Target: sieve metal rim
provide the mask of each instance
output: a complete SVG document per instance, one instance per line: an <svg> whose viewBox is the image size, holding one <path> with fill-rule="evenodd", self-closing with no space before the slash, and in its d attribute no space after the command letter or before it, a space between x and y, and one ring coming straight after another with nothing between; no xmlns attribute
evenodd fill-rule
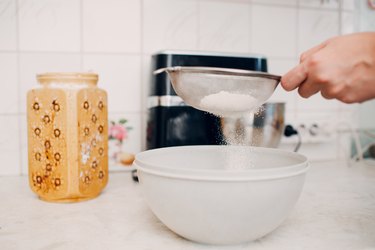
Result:
<svg viewBox="0 0 375 250"><path fill-rule="evenodd" d="M211 67L201 67L179 66L175 66L173 67L161 68L154 71L153 74L159 74L166 71L169 72L177 72L177 71L189 73L210 74L235 76L256 77L266 78L279 81L281 80L281 76L267 73L263 72L246 70L240 69L225 68Z"/></svg>

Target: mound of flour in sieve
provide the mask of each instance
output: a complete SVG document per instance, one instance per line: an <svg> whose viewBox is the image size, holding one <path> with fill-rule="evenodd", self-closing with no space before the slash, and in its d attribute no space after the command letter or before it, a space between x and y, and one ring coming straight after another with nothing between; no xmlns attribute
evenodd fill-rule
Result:
<svg viewBox="0 0 375 250"><path fill-rule="evenodd" d="M200 104L201 109L219 116L229 116L240 115L244 113L249 112L255 108L257 104L257 100L250 95L244 94L232 93L224 91L220 91L220 92L213 94L208 95L201 99Z"/></svg>

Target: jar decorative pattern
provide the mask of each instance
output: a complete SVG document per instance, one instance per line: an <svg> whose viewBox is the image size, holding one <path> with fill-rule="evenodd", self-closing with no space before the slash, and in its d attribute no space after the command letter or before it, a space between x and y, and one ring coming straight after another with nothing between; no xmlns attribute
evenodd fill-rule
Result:
<svg viewBox="0 0 375 250"><path fill-rule="evenodd" d="M29 91L27 97L28 137L29 179L31 189L43 200L58 202L73 202L93 198L99 195L108 182L108 144L107 131L108 121L106 92L96 86L98 77L95 73L45 73L37 76L40 86Z"/></svg>

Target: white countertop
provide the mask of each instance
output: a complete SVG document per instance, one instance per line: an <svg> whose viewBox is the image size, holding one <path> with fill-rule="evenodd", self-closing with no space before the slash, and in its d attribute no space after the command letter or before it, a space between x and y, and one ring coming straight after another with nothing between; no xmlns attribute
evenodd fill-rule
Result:
<svg viewBox="0 0 375 250"><path fill-rule="evenodd" d="M58 204L41 201L29 190L27 177L0 177L0 250L21 249L54 249L126 249L137 250L160 249L164 250L173 249L240 249L263 250L277 249L300 250L314 249L345 250L375 249L375 166L368 166L362 163L349 168L342 162L325 162L323 163L313 163L307 177L303 192L296 206L286 221L276 230L267 236L254 242L241 245L220 247L197 244L181 238L170 231L154 216L143 201L138 184L133 182L129 173L111 173L109 185L98 198L85 202L69 204Z"/></svg>

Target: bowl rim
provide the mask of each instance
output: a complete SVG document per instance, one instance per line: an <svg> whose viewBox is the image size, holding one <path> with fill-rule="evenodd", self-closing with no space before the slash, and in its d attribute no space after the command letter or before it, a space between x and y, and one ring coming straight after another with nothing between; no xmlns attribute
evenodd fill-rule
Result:
<svg viewBox="0 0 375 250"><path fill-rule="evenodd" d="M180 179L198 181L211 181L224 182L228 182L255 181L274 180L279 179L288 178L304 174L307 172L310 167L308 163L305 168L300 170L293 173L273 175L267 175L259 176L261 175L253 176L203 176L188 174L165 173L160 171L147 169L136 165L135 166L138 173L141 172L147 173L153 175L170 178L176 179Z"/></svg>
<svg viewBox="0 0 375 250"><path fill-rule="evenodd" d="M166 177L199 180L217 180L226 181L237 180L235 181L244 180L259 180L284 178L305 173L309 168L308 159L304 156L297 153L279 149L259 147L224 145L198 145L196 146L180 146L161 148L144 151L136 155L135 160L133 164L137 170ZM157 164L148 162L143 158L161 151L165 153L172 153L177 150L187 150L190 148L197 150L201 148L218 148L221 147L233 147L248 148L255 152L264 152L276 154L281 154L299 160L299 162L294 164L272 168L254 168L230 170L204 169L197 169L177 168L167 167Z"/></svg>

